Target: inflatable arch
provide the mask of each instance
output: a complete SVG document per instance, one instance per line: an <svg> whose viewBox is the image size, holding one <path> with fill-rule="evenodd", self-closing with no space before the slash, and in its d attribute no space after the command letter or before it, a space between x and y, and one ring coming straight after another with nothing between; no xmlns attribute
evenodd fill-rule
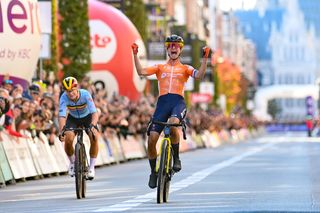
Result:
<svg viewBox="0 0 320 213"><path fill-rule="evenodd" d="M256 92L254 101L255 105L254 114L258 119L267 121L271 120L271 116L267 113L267 105L269 100L277 98L305 98L308 96L312 96L314 100L318 100L319 96L319 86L317 85L272 85L274 86L270 86L263 88L261 88Z"/></svg>

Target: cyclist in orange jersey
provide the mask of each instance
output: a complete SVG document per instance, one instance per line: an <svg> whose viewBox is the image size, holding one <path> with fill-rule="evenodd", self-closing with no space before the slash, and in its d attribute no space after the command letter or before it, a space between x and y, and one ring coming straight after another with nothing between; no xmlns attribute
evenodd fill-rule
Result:
<svg viewBox="0 0 320 213"><path fill-rule="evenodd" d="M158 80L159 90L159 96L154 114L152 119L158 121L173 123L179 123L186 117L186 105L184 99L184 86L190 76L196 79L202 79L205 75L210 49L209 47L203 47L204 57L200 67L198 70L189 65L182 64L179 58L183 48L184 44L182 37L175 35L171 35L166 38L165 45L169 59L166 64L160 64L145 68L142 67L137 55L138 51L138 45L134 43L132 47L135 65L137 72L140 76L147 76L155 74ZM157 154L156 145L163 127L154 123L151 127L150 135L148 138L148 157L151 169L151 173L149 177L149 182L148 184L150 188L155 188L157 184L157 175L155 171ZM179 158L179 144L180 138L178 128L174 127L171 134L172 145L174 154L174 160L173 169L176 173L181 170L181 162Z"/></svg>

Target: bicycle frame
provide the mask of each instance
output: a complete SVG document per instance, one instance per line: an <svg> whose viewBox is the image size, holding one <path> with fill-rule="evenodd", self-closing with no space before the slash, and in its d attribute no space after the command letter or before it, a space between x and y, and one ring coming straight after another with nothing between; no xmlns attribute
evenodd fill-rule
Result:
<svg viewBox="0 0 320 213"><path fill-rule="evenodd" d="M89 129L85 128L68 128L64 130L63 131L62 135L66 131L73 131L77 136L77 140L75 146L75 174L76 194L78 199L85 198L86 188L86 183L88 167L89 164L85 146L83 142L83 131L87 131Z"/></svg>
<svg viewBox="0 0 320 213"><path fill-rule="evenodd" d="M85 154L86 158L85 156L87 163L88 166L89 164L89 163L85 147L85 144L83 142L83 131L78 131L77 134L77 140L76 145L78 144L82 146L83 146L85 153Z"/></svg>
<svg viewBox="0 0 320 213"><path fill-rule="evenodd" d="M157 203L167 202L168 200L170 184L171 179L174 173L174 171L172 168L172 153L172 145L170 136L171 132L171 127L177 127L182 126L183 134L184 139L186 139L185 126L184 122L182 122L178 124L173 124L164 122L154 121L150 121L148 129L146 134L150 135L150 127L152 123L158 124L164 126L164 137L161 141L160 146L160 151L159 151L157 159L158 159L156 166L156 172L158 173L157 192Z"/></svg>
<svg viewBox="0 0 320 213"><path fill-rule="evenodd" d="M166 162L167 163L166 168L166 172L168 175L170 166L171 152L172 146L170 136L170 127L166 126L164 130L165 137L161 140L160 146L160 150L158 156L158 157L161 156L162 152L162 149L161 148L165 140L169 141L168 142L168 150ZM160 165L160 161L158 161L156 167L156 172L158 172Z"/></svg>

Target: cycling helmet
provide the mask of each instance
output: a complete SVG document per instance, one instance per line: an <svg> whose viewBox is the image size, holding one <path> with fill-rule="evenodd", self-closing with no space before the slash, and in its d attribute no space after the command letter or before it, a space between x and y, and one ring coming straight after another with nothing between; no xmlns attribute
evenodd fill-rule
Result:
<svg viewBox="0 0 320 213"><path fill-rule="evenodd" d="M63 79L62 83L64 90L67 90L68 91L72 89L73 88L78 86L78 82L76 78L72 77L65 77L67 78Z"/></svg>
<svg viewBox="0 0 320 213"><path fill-rule="evenodd" d="M40 92L40 86L37 84L33 83L33 84L29 86L29 90L35 92Z"/></svg>
<svg viewBox="0 0 320 213"><path fill-rule="evenodd" d="M168 36L165 41L165 46L168 47L168 46L171 42L175 42L179 43L181 48L184 46L184 41L182 37L174 34L169 36Z"/></svg>

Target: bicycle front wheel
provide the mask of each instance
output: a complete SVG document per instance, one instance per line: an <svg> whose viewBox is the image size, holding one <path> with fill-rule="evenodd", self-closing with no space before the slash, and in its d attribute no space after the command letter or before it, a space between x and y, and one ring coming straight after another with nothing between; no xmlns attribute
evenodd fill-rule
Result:
<svg viewBox="0 0 320 213"><path fill-rule="evenodd" d="M75 148L75 176L76 194L78 199L80 199L84 196L82 196L84 180L83 175L82 167L83 159L83 155L84 151L82 146L81 145L81 144L76 143Z"/></svg>
<svg viewBox="0 0 320 213"><path fill-rule="evenodd" d="M84 144L82 144L82 165L81 169L82 173L81 171L82 177L82 198L85 198L86 197L85 193L86 195L86 184L88 169L87 160Z"/></svg>
<svg viewBox="0 0 320 213"><path fill-rule="evenodd" d="M157 192L157 203L162 203L163 201L164 196L164 192L166 177L166 169L167 157L167 153L166 149L168 142L165 138L162 143L161 150L160 162L159 166L158 175Z"/></svg>

